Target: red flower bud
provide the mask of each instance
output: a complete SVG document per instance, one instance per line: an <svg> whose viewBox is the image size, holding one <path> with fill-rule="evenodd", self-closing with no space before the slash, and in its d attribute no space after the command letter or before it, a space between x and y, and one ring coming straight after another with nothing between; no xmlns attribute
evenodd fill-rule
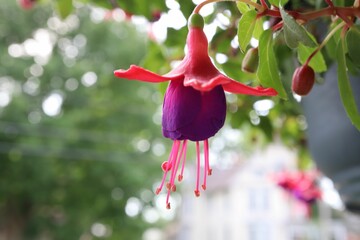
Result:
<svg viewBox="0 0 360 240"><path fill-rule="evenodd" d="M258 49L259 48L252 48L248 50L242 62L242 71L250 73L255 73L258 67L259 58Z"/></svg>
<svg viewBox="0 0 360 240"><path fill-rule="evenodd" d="M304 96L308 94L312 88L314 84L315 80L315 75L314 71L310 66L306 65L303 66L299 67L295 70L295 71L293 75L292 82L292 88L293 92L299 95Z"/></svg>
<svg viewBox="0 0 360 240"><path fill-rule="evenodd" d="M150 20L151 22L155 22L159 20L161 17L161 13L162 15L161 11L157 10L153 11L151 14L152 18Z"/></svg>

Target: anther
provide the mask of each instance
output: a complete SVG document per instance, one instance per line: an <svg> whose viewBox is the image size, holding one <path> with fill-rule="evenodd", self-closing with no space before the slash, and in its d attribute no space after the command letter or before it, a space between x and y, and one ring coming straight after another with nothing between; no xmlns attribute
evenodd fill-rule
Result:
<svg viewBox="0 0 360 240"><path fill-rule="evenodd" d="M183 179L183 175L178 175L178 180L180 183Z"/></svg>
<svg viewBox="0 0 360 240"><path fill-rule="evenodd" d="M199 190L195 190L194 192L196 197L199 197L200 195L200 191Z"/></svg>

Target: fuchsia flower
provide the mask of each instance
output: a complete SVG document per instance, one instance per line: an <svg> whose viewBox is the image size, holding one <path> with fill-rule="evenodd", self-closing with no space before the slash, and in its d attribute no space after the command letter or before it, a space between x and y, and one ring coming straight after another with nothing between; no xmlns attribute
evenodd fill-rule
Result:
<svg viewBox="0 0 360 240"><path fill-rule="evenodd" d="M321 191L318 187L316 181L317 175L312 172L304 172L300 171L298 172L284 172L279 174L275 177L275 181L276 181L278 185L291 194L297 199L307 204L313 204L316 200L321 198Z"/></svg>
<svg viewBox="0 0 360 240"><path fill-rule="evenodd" d="M273 88L251 87L243 84L225 76L216 69L211 60L208 54L208 44L207 39L202 29L204 24L203 19L199 14L193 14L190 19L189 24L189 32L187 38L187 43L188 51L179 66L168 73L161 76L140 67L132 65L128 70L116 70L114 73L116 77L155 83L170 81L169 85L166 92L163 105L162 130L164 136L173 140L173 146L168 160L161 165L164 173L161 183L155 193L160 193L164 185L168 188L166 204L167 208L170 208L169 198L170 192L176 190L175 179L181 163L180 173L178 176L178 181L182 181L186 156L186 152L188 140L195 141L196 145L197 159L195 195L200 196L200 142L203 141L204 161L204 171L202 188L206 190L206 179L207 175L211 175L212 171L209 165L209 152L208 139L216 134L224 124L226 112L226 103L224 91L239 94L244 94L260 96L274 96L278 94ZM170 171L170 177L169 182L165 184L166 178Z"/></svg>

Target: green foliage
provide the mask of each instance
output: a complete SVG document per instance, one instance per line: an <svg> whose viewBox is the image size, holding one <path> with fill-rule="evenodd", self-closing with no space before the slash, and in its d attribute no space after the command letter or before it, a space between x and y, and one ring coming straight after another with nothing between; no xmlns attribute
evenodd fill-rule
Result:
<svg viewBox="0 0 360 240"><path fill-rule="evenodd" d="M359 130L360 130L360 116L356 103L351 86L349 78L347 73L346 58L345 42L341 41L338 45L337 51L338 63L338 83L341 99L342 101L347 114L351 121L354 126Z"/></svg>
<svg viewBox="0 0 360 240"><path fill-rule="evenodd" d="M159 45L154 42L150 41L149 42L147 48L147 52L146 56L142 59L142 64L145 68L155 72L158 72L159 74L163 74L169 71L169 67L167 64L162 63L166 61L166 59L163 53L162 46ZM159 61L154 61L154 59L156 59Z"/></svg>
<svg viewBox="0 0 360 240"><path fill-rule="evenodd" d="M348 50L348 53L351 60L356 66L360 67L360 51L359 47L360 37L360 27L359 25L355 25L350 28L346 35L346 42Z"/></svg>
<svg viewBox="0 0 360 240"><path fill-rule="evenodd" d="M58 13L60 17L64 19L68 16L70 15L73 10L73 5L72 0L58 0L55 2Z"/></svg>
<svg viewBox="0 0 360 240"><path fill-rule="evenodd" d="M313 69L316 72L324 72L327 70L327 66L324 58L321 52L319 50L314 56L309 63L309 64ZM300 43L297 49L298 53L298 58L301 64L304 64L307 60L310 55L317 49L315 48L308 47Z"/></svg>
<svg viewBox="0 0 360 240"><path fill-rule="evenodd" d="M270 4L275 5L273 6L279 7L283 6L290 0L269 0Z"/></svg>
<svg viewBox="0 0 360 240"><path fill-rule="evenodd" d="M263 27L264 22L263 18L257 18L254 30L253 36L255 39L259 39L264 30Z"/></svg>
<svg viewBox="0 0 360 240"><path fill-rule="evenodd" d="M247 12L255 8L253 7L252 6L242 2L236 2L237 7L241 14L245 14Z"/></svg>
<svg viewBox="0 0 360 240"><path fill-rule="evenodd" d="M340 39L340 31L338 31L330 38L325 47L327 55L333 60L336 60L336 53L335 49L337 49L337 46ZM334 21L329 27L329 32L335 28L339 23L339 21Z"/></svg>
<svg viewBox="0 0 360 240"><path fill-rule="evenodd" d="M244 53L253 35L253 34L256 22L256 15L257 15L255 10L250 10L243 14L241 18L240 19L238 26L238 30L237 34L240 48Z"/></svg>
<svg viewBox="0 0 360 240"><path fill-rule="evenodd" d="M259 64L257 74L259 81L266 87L273 87L278 93L280 97L286 99L287 95L283 86L279 73L277 62L274 51L273 46L272 30L270 29L265 31L264 31L260 38L259 43Z"/></svg>
<svg viewBox="0 0 360 240"><path fill-rule="evenodd" d="M304 27L298 24L295 19L285 12L283 8L280 8L280 12L284 23L283 28L286 44L291 48L297 48L300 42L309 47L316 47L317 45L313 37L310 36L310 33L307 32Z"/></svg>
<svg viewBox="0 0 360 240"><path fill-rule="evenodd" d="M236 4L239 11L241 11L239 12L243 14L250 10L250 8L248 4L242 2L238 2Z"/></svg>

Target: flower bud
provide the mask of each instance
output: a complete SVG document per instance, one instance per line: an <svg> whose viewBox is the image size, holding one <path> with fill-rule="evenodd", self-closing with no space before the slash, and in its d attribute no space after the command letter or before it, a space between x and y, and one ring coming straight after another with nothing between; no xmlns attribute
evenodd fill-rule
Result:
<svg viewBox="0 0 360 240"><path fill-rule="evenodd" d="M314 71L310 66L306 65L303 66L299 67L295 70L295 71L293 75L292 82L292 88L293 92L299 95L304 96L308 94L312 88L314 84L315 80L315 75Z"/></svg>
<svg viewBox="0 0 360 240"><path fill-rule="evenodd" d="M156 10L151 13L151 17L150 21L153 22L154 22L158 21L161 17L162 12L158 10Z"/></svg>
<svg viewBox="0 0 360 240"><path fill-rule="evenodd" d="M259 58L258 49L259 48L252 48L248 50L242 62L242 71L250 73L255 73L258 67Z"/></svg>

